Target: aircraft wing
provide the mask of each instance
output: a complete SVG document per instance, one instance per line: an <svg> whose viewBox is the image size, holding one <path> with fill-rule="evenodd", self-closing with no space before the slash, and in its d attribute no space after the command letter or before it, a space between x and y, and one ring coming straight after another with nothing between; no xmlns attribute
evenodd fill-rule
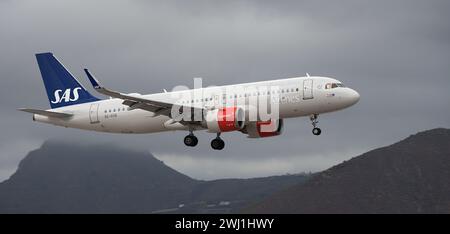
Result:
<svg viewBox="0 0 450 234"><path fill-rule="evenodd" d="M123 104L128 106L134 109L140 109L149 111L155 113L155 115L165 115L173 118L171 115L171 108L176 104L165 102L158 101L145 98L138 96L127 94L122 93L108 89L102 86L98 81L88 70L89 69L84 69L84 70L90 81L95 90L102 94L112 97L116 98L123 99ZM203 108L191 107L189 108L197 109L203 112ZM180 109L183 106L179 105Z"/></svg>
<svg viewBox="0 0 450 234"><path fill-rule="evenodd" d="M19 108L18 110L34 114L36 114L50 117L59 118L67 118L73 116L72 114L66 113L56 112L52 111L35 109L25 108Z"/></svg>

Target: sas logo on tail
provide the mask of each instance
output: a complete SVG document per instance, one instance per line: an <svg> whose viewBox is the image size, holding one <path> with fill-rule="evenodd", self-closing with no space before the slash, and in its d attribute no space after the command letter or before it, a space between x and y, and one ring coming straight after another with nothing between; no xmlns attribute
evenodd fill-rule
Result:
<svg viewBox="0 0 450 234"><path fill-rule="evenodd" d="M79 87L73 89L73 93L70 88L65 90L63 93L63 91L59 89L54 92L55 101L50 100L52 104L61 103L62 101L67 102L76 101L80 98L79 97L78 91L82 89ZM72 95L72 93L73 94L73 98ZM62 93L62 97L61 95Z"/></svg>

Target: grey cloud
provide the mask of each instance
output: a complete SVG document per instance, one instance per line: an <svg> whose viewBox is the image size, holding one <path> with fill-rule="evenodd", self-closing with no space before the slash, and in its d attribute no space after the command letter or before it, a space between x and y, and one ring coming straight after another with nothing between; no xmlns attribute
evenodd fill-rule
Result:
<svg viewBox="0 0 450 234"><path fill-rule="evenodd" d="M206 161L210 165L222 165L220 176L250 176L287 170L281 162L295 160L298 171L309 170L301 165L302 160L306 163L313 155L320 155L331 160L324 160L323 169L344 158L349 158L360 152L391 143L419 130L437 127L449 127L450 122L448 105L449 93L450 30L448 26L450 5L448 1L135 1L128 2L119 1L0 1L0 68L1 142L1 151L15 156L1 156L0 161L12 165L11 157L19 158L16 141L26 149L35 147L31 142L39 142L49 138L58 138L73 141L99 141L116 142L125 146L146 148L158 155L171 155L171 166L186 168L186 173L205 178L212 175L200 175ZM179 85L193 86L192 77L204 77L203 85L218 85L299 76L307 73L335 77L361 93L362 99L357 105L346 110L321 116L320 125L325 133L319 137L312 136L310 123L307 118L287 120L284 135L276 138L252 140L239 133L224 134L227 146L224 152L213 151L208 147L212 134L199 133L200 143L197 148L185 148L182 142L185 132L172 132L147 135L113 135L60 128L31 122L29 115L14 110L19 107L49 107L34 56L34 52L53 51L64 64L88 87L82 69L86 65L108 86L126 92L152 93ZM231 164L250 161L254 162L254 168L264 168L266 162L271 160L280 161L270 170L236 167ZM197 162L197 167L182 167L186 157ZM181 155L178 166L174 155ZM320 170L312 165L311 170Z"/></svg>

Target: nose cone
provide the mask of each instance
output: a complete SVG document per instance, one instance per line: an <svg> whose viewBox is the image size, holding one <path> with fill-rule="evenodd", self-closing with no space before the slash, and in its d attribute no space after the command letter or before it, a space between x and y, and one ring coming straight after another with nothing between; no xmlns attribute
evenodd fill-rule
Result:
<svg viewBox="0 0 450 234"><path fill-rule="evenodd" d="M349 89L347 96L347 99L349 103L349 106L352 105L356 104L360 99L360 94L356 91L352 89Z"/></svg>

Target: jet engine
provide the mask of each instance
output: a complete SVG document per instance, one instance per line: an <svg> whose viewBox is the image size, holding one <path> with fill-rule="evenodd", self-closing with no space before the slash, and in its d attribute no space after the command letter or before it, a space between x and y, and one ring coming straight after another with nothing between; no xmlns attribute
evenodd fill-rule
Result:
<svg viewBox="0 0 450 234"><path fill-rule="evenodd" d="M279 120L259 121L246 123L244 128L240 131L246 134L247 134L249 138L257 138L268 137L277 136L281 134L283 129L283 119L277 119Z"/></svg>
<svg viewBox="0 0 450 234"><path fill-rule="evenodd" d="M217 133L222 132L226 132L240 130L244 127L244 120L245 114L243 109L238 107L225 107L217 109L211 110L206 113L205 120L205 124L208 130L208 131Z"/></svg>

